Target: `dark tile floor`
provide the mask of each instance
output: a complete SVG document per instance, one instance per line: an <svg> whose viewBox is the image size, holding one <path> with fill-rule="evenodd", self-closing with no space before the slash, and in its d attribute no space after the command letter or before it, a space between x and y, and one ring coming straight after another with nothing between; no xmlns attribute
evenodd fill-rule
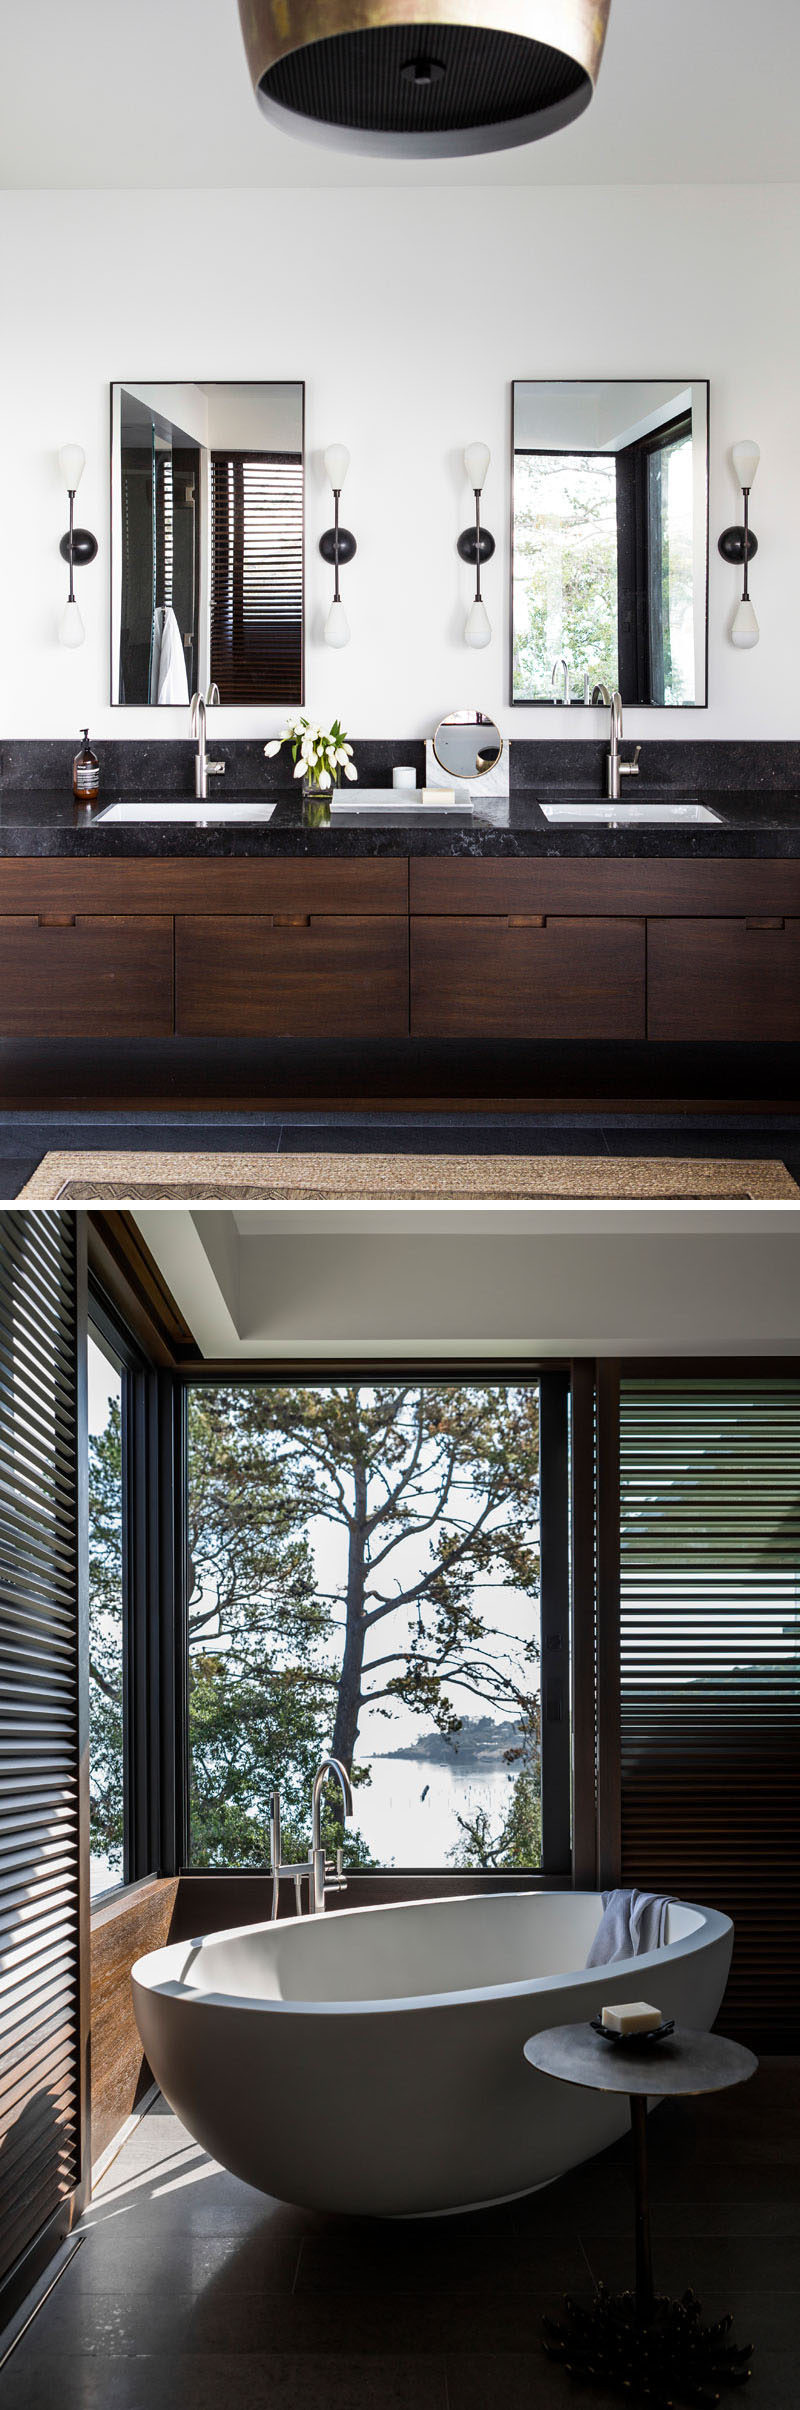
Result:
<svg viewBox="0 0 800 2410"><path fill-rule="evenodd" d="M800 1184L800 1115L722 1117L637 1115L483 1114L301 1114L109 1113L33 1114L0 1112L0 1201L17 1196L46 1151L111 1149L125 1151L283 1151L479 1155L494 1154L635 1156L781 1160Z"/></svg>
<svg viewBox="0 0 800 2410"><path fill-rule="evenodd" d="M80 2229L81 2246L4 2369L4 2410L258 2410L564 2410L583 2401L608 2410L607 2393L579 2388L541 2353L540 2322L566 2287L587 2296L594 2278L626 2286L632 2270L632 2197L627 2140L527 2201L466 2218L384 2225L320 2218L264 2198L213 2166L159 2101L110 2169ZM739 2341L754 2340L753 2410L797 2410L800 2394L800 2060L770 2060L742 2090L698 2101L662 2105L650 2124L650 2151L656 2281L677 2295L692 2283L710 2316L733 2309Z"/></svg>

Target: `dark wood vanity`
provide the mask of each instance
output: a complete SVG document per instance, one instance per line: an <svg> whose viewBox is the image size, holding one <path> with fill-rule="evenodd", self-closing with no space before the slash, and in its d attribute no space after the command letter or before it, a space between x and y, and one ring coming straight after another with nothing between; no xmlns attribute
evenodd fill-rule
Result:
<svg viewBox="0 0 800 2410"><path fill-rule="evenodd" d="M67 1040L312 1039L321 1049L338 1040L766 1042L800 1042L800 861L792 859L457 859L445 857L195 859L194 858L5 859L0 877L0 1036L31 1044L45 1034Z"/></svg>

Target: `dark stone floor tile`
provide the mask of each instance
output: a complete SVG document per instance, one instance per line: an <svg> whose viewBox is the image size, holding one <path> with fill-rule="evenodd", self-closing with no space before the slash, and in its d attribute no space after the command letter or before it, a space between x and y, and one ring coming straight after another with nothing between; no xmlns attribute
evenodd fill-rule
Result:
<svg viewBox="0 0 800 2410"><path fill-rule="evenodd" d="M798 2254L796 2241L761 2237L757 2229L747 2238L735 2239L693 2235L654 2238L653 2253L655 2289L678 2299L689 2286L699 2296L708 2319L731 2310L738 2324L745 2322L745 2304L757 2293L776 2307L772 2313L780 2331L774 2339L782 2340L788 2323L800 2345L800 2313L797 2282ZM634 2236L627 2245L615 2238L583 2234L581 2239L596 2283L604 2282L611 2291L622 2291L634 2282Z"/></svg>
<svg viewBox="0 0 800 2410"><path fill-rule="evenodd" d="M163 1153L246 1151L256 1153L270 1153L277 1150L281 1124L276 1122L270 1129L257 1125L244 1130L227 1124L222 1128L210 1127L199 1117L190 1129L176 1128L168 1123L158 1128L128 1124L120 1128L101 1120L78 1131L58 1125L44 1125L36 1135L36 1164L49 1152L73 1151L82 1152L109 1151L132 1154L149 1151Z"/></svg>
<svg viewBox="0 0 800 2410"><path fill-rule="evenodd" d="M205 2353L181 2358L146 2355L126 2360L71 2358L42 2361L28 2373L12 2361L5 2376L4 2410L77 2410L447 2410L444 2357L406 2359L395 2353L342 2359L335 2355Z"/></svg>
<svg viewBox="0 0 800 2410"><path fill-rule="evenodd" d="M449 2275L424 2287L412 2277L405 2288L378 2287L366 2280L361 2289L341 2289L332 2278L327 2290L242 2292L229 2269L193 2294L151 2292L145 2300L135 2292L68 2291L65 2278L41 2311L24 2346L29 2364L71 2353L108 2360L150 2354L172 2358L188 2354L335 2354L343 2357L398 2352L405 2356L474 2348L531 2350L538 2341L542 2312L566 2291L590 2288L589 2270L576 2242L572 2250L554 2250L531 2269L503 2271L500 2283L496 2266L488 2268L482 2285Z"/></svg>
<svg viewBox="0 0 800 2410"><path fill-rule="evenodd" d="M575 2229L555 2212L548 2225L543 2219L525 2233L507 2219L488 2240L485 2230L474 2234L470 2217L423 2229L376 2226L354 2239L344 2227L337 2233L305 2237L300 2250L295 2283L296 2297L352 2294L361 2298L366 2290L386 2298L414 2291L419 2300L462 2297L469 2291L477 2306L496 2292L497 2267L502 2264L504 2288L508 2294L541 2285L540 2269L561 2266L565 2283L582 2274L580 2257L575 2247Z"/></svg>
<svg viewBox="0 0 800 2410"><path fill-rule="evenodd" d="M619 2398L597 2388L586 2395L574 2388L561 2368L548 2360L540 2345L529 2352L500 2352L491 2354L481 2351L447 2354L448 2410L529 2410L568 2410L584 2401L590 2410L619 2410Z"/></svg>
<svg viewBox="0 0 800 2410"><path fill-rule="evenodd" d="M677 2194L651 2199L651 2223L654 2243L670 2242L677 2232L689 2243L706 2239L744 2246L756 2235L762 2244L778 2243L792 2248L800 2271L800 2189L796 2185L787 2189L786 2200L742 2198L725 2193L718 2198L681 2197ZM616 2236L620 2228L615 2224L612 2230Z"/></svg>
<svg viewBox="0 0 800 2410"><path fill-rule="evenodd" d="M42 1150L26 1157L0 1156L0 1203L5 1203L16 1198L33 1174L41 1158Z"/></svg>
<svg viewBox="0 0 800 2410"><path fill-rule="evenodd" d="M753 2410L796 2410L800 2396L800 2386L798 2380L798 2349L784 2351L774 2350L760 2343L754 2353L752 2379L746 2391Z"/></svg>
<svg viewBox="0 0 800 2410"><path fill-rule="evenodd" d="M370 1125L362 1125L356 1129L332 1131L320 1125L305 1127L302 1132L282 1130L279 1152L337 1153L440 1156L447 1155L482 1158L496 1154L519 1156L606 1156L607 1150L601 1129L585 1131L572 1125L558 1130L537 1131L514 1129L458 1128L443 1132L439 1130L376 1130Z"/></svg>
<svg viewBox="0 0 800 2410"><path fill-rule="evenodd" d="M178 2297L198 2298L213 2285L216 2297L234 2303L242 2296L261 2290L291 2294L295 2284L302 2245L300 2233L288 2231L279 2221L262 2220L243 2243L239 2235L176 2230L170 2222L166 2232L138 2231L132 2235L126 2222L124 2253L115 2221L95 2230L86 2240L63 2280L64 2297L72 2308L77 2297L108 2294L129 2304L141 2318L143 2303L157 2302Z"/></svg>

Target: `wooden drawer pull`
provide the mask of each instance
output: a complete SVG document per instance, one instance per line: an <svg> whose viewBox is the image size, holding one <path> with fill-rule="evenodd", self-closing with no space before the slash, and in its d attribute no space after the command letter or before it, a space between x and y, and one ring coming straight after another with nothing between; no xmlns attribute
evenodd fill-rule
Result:
<svg viewBox="0 0 800 2410"><path fill-rule="evenodd" d="M75 927L76 915L54 913L50 914L36 914L37 926L42 929L59 928L63 929Z"/></svg>
<svg viewBox="0 0 800 2410"><path fill-rule="evenodd" d="M771 930L784 931L786 921L782 918L762 918L748 917L745 924L748 931Z"/></svg>
<svg viewBox="0 0 800 2410"><path fill-rule="evenodd" d="M297 927L311 927L311 914L280 914L274 913L272 917L272 928Z"/></svg>
<svg viewBox="0 0 800 2410"><path fill-rule="evenodd" d="M508 927L523 928L530 927L545 928L547 924L546 916L542 914L508 914Z"/></svg>

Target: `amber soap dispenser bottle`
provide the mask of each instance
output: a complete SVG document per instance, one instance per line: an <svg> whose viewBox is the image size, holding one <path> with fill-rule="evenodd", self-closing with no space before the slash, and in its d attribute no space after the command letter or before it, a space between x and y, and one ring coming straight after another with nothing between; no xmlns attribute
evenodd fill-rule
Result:
<svg viewBox="0 0 800 2410"><path fill-rule="evenodd" d="M89 727L82 729L83 745L73 760L73 790L76 801L83 803L91 803L97 799L99 792L99 761L89 742Z"/></svg>

